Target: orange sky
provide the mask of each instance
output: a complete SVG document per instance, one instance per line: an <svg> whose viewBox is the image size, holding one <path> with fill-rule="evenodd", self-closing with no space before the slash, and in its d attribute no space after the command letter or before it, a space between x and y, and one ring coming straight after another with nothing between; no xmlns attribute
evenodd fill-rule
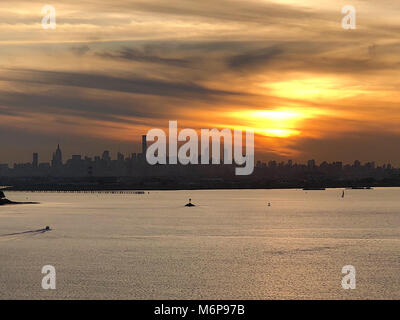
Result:
<svg viewBox="0 0 400 320"><path fill-rule="evenodd" d="M97 154L105 149L127 153L139 151L137 145L140 135L155 127L166 128L169 120L178 120L179 128L253 128L256 134L256 158L266 160L309 159L350 162L355 160L400 163L398 118L400 117L398 87L400 42L398 38L400 3L385 0L374 3L364 1L256 0L251 1L211 0L194 1L178 0L77 0L48 2L57 10L57 30L42 30L41 23L43 2L15 0L11 3L0 3L0 136L4 145L0 162L29 161L32 152L39 151L42 161L48 161L55 145L60 142L67 156L73 153ZM341 26L341 7L352 4L357 9L357 30L344 30Z"/></svg>

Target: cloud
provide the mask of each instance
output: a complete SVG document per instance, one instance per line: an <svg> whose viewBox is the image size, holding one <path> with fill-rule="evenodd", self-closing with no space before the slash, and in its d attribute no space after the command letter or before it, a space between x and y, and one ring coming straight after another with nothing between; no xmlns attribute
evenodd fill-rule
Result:
<svg viewBox="0 0 400 320"><path fill-rule="evenodd" d="M87 45L83 45L81 46L75 46L71 47L71 51L77 55L80 56L85 54L89 52L90 51L90 47Z"/></svg>
<svg viewBox="0 0 400 320"><path fill-rule="evenodd" d="M30 69L9 69L7 76L0 76L0 79L6 81L13 81L21 83L33 83L45 85L56 85L105 90L110 91L151 95L173 97L189 97L199 99L211 100L216 96L242 95L242 93L233 91L212 89L192 82L171 81L154 79L133 75L125 77L91 73L68 72L62 71L28 70Z"/></svg>
<svg viewBox="0 0 400 320"><path fill-rule="evenodd" d="M224 20L238 22L243 22L265 24L269 24L278 21L293 19L309 19L318 15L305 7L250 0L246 1L218 0L220 1L208 0L199 1L183 0L178 0L166 2L162 0L139 0L130 3L130 9L167 15L184 17L185 16L218 20L219 21Z"/></svg>
<svg viewBox="0 0 400 320"><path fill-rule="evenodd" d="M258 67L261 65L265 66L266 64L270 63L272 59L279 56L283 51L280 47L268 47L263 49L245 53L233 56L228 58L228 64L230 68L235 69L240 69Z"/></svg>
<svg viewBox="0 0 400 320"><path fill-rule="evenodd" d="M160 118L164 114L159 110L149 110L145 102L139 100L132 102L120 98L114 99L103 95L98 97L86 95L82 96L69 90L59 90L54 92L40 93L6 92L0 92L0 109L0 115L6 115L23 116L26 114L51 114L55 116L62 115L74 116L83 118L112 121L121 123L124 122L135 123L134 118Z"/></svg>
<svg viewBox="0 0 400 320"><path fill-rule="evenodd" d="M173 66L183 67L187 67L191 66L191 61L187 59L172 58L164 57L159 56L152 53L150 47L146 50L141 50L134 48L126 48L126 47L119 50L119 51L98 53L98 55L104 58L118 59L130 61L149 63L161 64Z"/></svg>

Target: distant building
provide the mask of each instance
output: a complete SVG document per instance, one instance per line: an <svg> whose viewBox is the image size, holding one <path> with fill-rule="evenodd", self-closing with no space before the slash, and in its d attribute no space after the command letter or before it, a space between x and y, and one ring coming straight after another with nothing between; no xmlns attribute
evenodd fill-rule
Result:
<svg viewBox="0 0 400 320"><path fill-rule="evenodd" d="M59 143L56 151L57 152L53 153L52 163L51 161L52 167L61 167L63 163L62 162L62 153L59 145Z"/></svg>
<svg viewBox="0 0 400 320"><path fill-rule="evenodd" d="M106 150L106 151L103 152L102 156L102 160L107 162L111 162L110 152Z"/></svg>
<svg viewBox="0 0 400 320"><path fill-rule="evenodd" d="M39 169L42 170L49 170L50 168L50 164L48 163L40 163L39 165Z"/></svg>
<svg viewBox="0 0 400 320"><path fill-rule="evenodd" d="M8 164L0 164L0 175L6 175L8 173L9 169L9 168Z"/></svg>
<svg viewBox="0 0 400 320"><path fill-rule="evenodd" d="M118 152L117 157L117 161L119 162L123 162L124 160L124 155L122 153Z"/></svg>
<svg viewBox="0 0 400 320"><path fill-rule="evenodd" d="M312 160L308 160L307 165L309 169L312 169L316 166L315 161L313 158Z"/></svg>
<svg viewBox="0 0 400 320"><path fill-rule="evenodd" d="M33 153L33 157L32 166L35 170L36 169L38 168L38 153Z"/></svg>
<svg viewBox="0 0 400 320"><path fill-rule="evenodd" d="M277 165L276 161L274 160L268 162L268 167L271 168L275 168Z"/></svg>
<svg viewBox="0 0 400 320"><path fill-rule="evenodd" d="M147 148L147 141L146 137L147 139L146 135L143 135L142 138L142 153L145 157L146 154Z"/></svg>

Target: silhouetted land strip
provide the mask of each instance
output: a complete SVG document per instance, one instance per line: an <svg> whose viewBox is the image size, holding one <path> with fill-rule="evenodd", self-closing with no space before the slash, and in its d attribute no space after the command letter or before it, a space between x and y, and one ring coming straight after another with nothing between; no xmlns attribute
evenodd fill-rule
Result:
<svg viewBox="0 0 400 320"><path fill-rule="evenodd" d="M17 202L11 201L5 198L4 199L0 199L0 206L6 205L10 205L27 204L40 204L37 202Z"/></svg>
<svg viewBox="0 0 400 320"><path fill-rule="evenodd" d="M87 184L83 181L80 183L65 183L61 182L54 184L39 184L17 183L12 187L6 189L10 191L51 192L84 192L88 193L93 192L124 193L129 193L142 194L150 190L199 190L222 189L294 189L317 190L323 190L326 188L341 188L364 189L370 189L374 187L400 187L400 179L395 181L334 181L322 183L320 182L311 182L287 181L283 182L275 181L256 182L250 181L220 181L216 182L202 181L162 181L164 180L154 181L150 180L127 183L109 183Z"/></svg>
<svg viewBox="0 0 400 320"><path fill-rule="evenodd" d="M0 206L7 205L27 204L38 204L34 202L16 202L8 200L5 196L4 192L1 189L0 191Z"/></svg>
<svg viewBox="0 0 400 320"><path fill-rule="evenodd" d="M317 190L327 188L344 188L363 189L377 187L400 187L400 170L389 165L377 167L372 163L367 163L363 165L356 161L353 165L343 165L339 163L328 164L323 162L319 167L312 163L305 165L289 164L271 162L267 165L258 165L250 176L236 176L234 168L229 165L212 165L200 167L196 166L144 166L133 176L128 175L102 176L64 176L60 175L34 176L27 175L18 177L0 176L0 185L13 187L6 189L18 191L96 192L101 191L108 192L162 190L253 189L289 189L293 188L300 189Z"/></svg>

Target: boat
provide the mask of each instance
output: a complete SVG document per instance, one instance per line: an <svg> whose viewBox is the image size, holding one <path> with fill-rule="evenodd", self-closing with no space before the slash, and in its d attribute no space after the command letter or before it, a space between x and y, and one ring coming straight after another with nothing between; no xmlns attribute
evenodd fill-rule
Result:
<svg viewBox="0 0 400 320"><path fill-rule="evenodd" d="M358 190L369 190L374 189L370 186L364 187L360 187L354 186L356 187L351 187L351 189Z"/></svg>
<svg viewBox="0 0 400 320"><path fill-rule="evenodd" d="M186 204L185 207L195 207L195 205L191 203L191 200L193 199L189 199L189 203Z"/></svg>

